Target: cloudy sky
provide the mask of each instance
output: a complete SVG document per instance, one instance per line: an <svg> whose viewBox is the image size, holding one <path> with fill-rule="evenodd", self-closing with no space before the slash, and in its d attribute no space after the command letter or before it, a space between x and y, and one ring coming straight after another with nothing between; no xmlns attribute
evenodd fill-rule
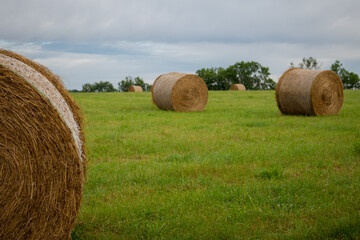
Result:
<svg viewBox="0 0 360 240"><path fill-rule="evenodd" d="M151 84L158 75L174 71L192 73L201 68L216 67L226 67L240 61L256 61L269 68L273 78L276 82L279 76L289 67L290 62L299 63L303 57L313 57L321 61L323 69L328 69L336 59L340 60L345 68L360 75L360 0L352 0L186 0L71 0L2 0L0 10L0 48L15 51L44 65L63 78L65 85L68 89L81 89L83 84L101 81L110 81L115 85L127 76L140 77Z"/></svg>

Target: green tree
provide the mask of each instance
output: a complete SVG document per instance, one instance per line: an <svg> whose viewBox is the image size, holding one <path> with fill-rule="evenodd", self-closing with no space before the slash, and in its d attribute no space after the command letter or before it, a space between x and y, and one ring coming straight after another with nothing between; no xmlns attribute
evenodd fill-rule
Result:
<svg viewBox="0 0 360 240"><path fill-rule="evenodd" d="M269 68L261 66L258 62L250 61L252 62L246 62L242 61L230 66L226 69L226 78L229 79L232 84L239 83L245 85L246 89L253 90L264 90L275 89L275 82L269 77L270 75Z"/></svg>
<svg viewBox="0 0 360 240"><path fill-rule="evenodd" d="M93 85L89 83L85 83L87 84L83 84L82 87L82 92L93 92Z"/></svg>
<svg viewBox="0 0 360 240"><path fill-rule="evenodd" d="M112 92L116 91L116 90L113 85L113 84L107 81L99 81L101 82L96 82L93 84L87 83L82 86L82 91L85 92Z"/></svg>
<svg viewBox="0 0 360 240"><path fill-rule="evenodd" d="M143 91L150 91L151 87L152 86L144 82L144 80L139 77L136 77L134 78L130 76L126 76L124 80L123 80L118 83L118 87L119 91L126 92L127 92L129 87L133 85L140 86L142 87Z"/></svg>
<svg viewBox="0 0 360 240"><path fill-rule="evenodd" d="M312 57L308 57L310 58L303 58L301 63L298 64L298 68L311 69L319 69L321 66L320 62L316 61L318 60ZM290 68L294 68L296 67L292 61L290 64Z"/></svg>
<svg viewBox="0 0 360 240"><path fill-rule="evenodd" d="M141 86L144 92L145 91L150 91L151 89L151 85L148 84L144 82L144 80L139 77L135 77L134 80L136 86Z"/></svg>
<svg viewBox="0 0 360 240"><path fill-rule="evenodd" d="M118 90L123 92L127 92L129 87L133 85L135 85L135 83L132 77L130 76L126 76L124 80L121 80L118 84Z"/></svg>
<svg viewBox="0 0 360 240"><path fill-rule="evenodd" d="M71 89L67 91L74 93L80 92L82 92L76 89Z"/></svg>
<svg viewBox="0 0 360 240"><path fill-rule="evenodd" d="M144 92L145 91L151 91L151 89L153 85L151 84L146 84L146 88L147 86L146 90L144 88Z"/></svg>
<svg viewBox="0 0 360 240"><path fill-rule="evenodd" d="M116 91L116 90L113 85L113 84L107 81L103 82L105 81L100 81L99 83L97 82L94 83L93 87L95 92L112 92Z"/></svg>
<svg viewBox="0 0 360 240"><path fill-rule="evenodd" d="M261 66L259 63L253 61L251 62L246 62L242 61L234 64L225 69L220 67L218 68L211 68L207 69L203 68L199 70L195 73L202 78L205 82L209 90L228 90L232 84L240 83L245 85L246 89L253 90L260 90L275 89L275 83L270 77L269 68Z"/></svg>
<svg viewBox="0 0 360 240"><path fill-rule="evenodd" d="M202 78L207 86L208 90L226 90L230 88L231 83L226 77L226 71L224 68L218 67L220 68L209 68L207 69L203 68L199 70L195 71L197 75Z"/></svg>
<svg viewBox="0 0 360 240"><path fill-rule="evenodd" d="M342 67L342 63L338 60L337 60L332 64L330 69L336 73L339 76L343 83L345 89L359 89L360 87L360 80L358 75L353 72L351 72Z"/></svg>

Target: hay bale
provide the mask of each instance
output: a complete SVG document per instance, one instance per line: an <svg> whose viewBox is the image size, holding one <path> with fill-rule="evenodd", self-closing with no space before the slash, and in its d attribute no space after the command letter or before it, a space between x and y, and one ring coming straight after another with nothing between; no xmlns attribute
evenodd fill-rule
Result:
<svg viewBox="0 0 360 240"><path fill-rule="evenodd" d="M198 111L202 111L205 107L207 103L208 97L208 90L206 85L202 78L196 75L183 73L177 73L173 72L168 74L160 75L155 81L151 90L153 102L161 109L166 110L172 110L181 112Z"/></svg>
<svg viewBox="0 0 360 240"><path fill-rule="evenodd" d="M79 108L63 86L59 78L45 67L15 53L0 49L0 191L0 239L69 239L77 218L82 195L84 178L86 173L86 153L84 143L84 135L82 129L82 116Z"/></svg>
<svg viewBox="0 0 360 240"><path fill-rule="evenodd" d="M135 85L131 86L128 88L128 92L143 92L143 90L141 86L133 86Z"/></svg>
<svg viewBox="0 0 360 240"><path fill-rule="evenodd" d="M293 68L286 71L281 77L276 86L276 99L278 107L282 113L287 114L318 115L333 115L338 113L342 106L344 98L343 91L343 85L337 74L332 71L317 70Z"/></svg>
<svg viewBox="0 0 360 240"><path fill-rule="evenodd" d="M229 90L230 90L245 91L246 89L246 87L242 84L232 84Z"/></svg>

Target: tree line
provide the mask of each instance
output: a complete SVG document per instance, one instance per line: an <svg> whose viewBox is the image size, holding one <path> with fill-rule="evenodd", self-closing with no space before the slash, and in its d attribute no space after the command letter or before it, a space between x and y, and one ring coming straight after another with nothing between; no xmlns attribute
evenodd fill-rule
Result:
<svg viewBox="0 0 360 240"><path fill-rule="evenodd" d="M263 67L260 63L252 61L248 62L241 61L229 66L228 68L216 67L218 68L204 68L197 70L196 74L202 78L203 78L209 90L228 90L232 84L243 84L249 90L264 90L275 89L276 84L270 77L269 67ZM339 76L343 83L345 89L360 89L360 80L358 75L345 69L340 61L336 60L331 66L329 70L333 71ZM318 69L322 66L315 58L311 57L307 58L303 58L301 62L297 65L291 62L290 64L290 68Z"/></svg>
<svg viewBox="0 0 360 240"><path fill-rule="evenodd" d="M130 76L126 76L124 80L121 80L118 84L117 88L114 87L113 84L107 81L103 81L92 83L94 84L87 83L83 85L82 86L82 92L117 92L115 91L127 92L129 87L133 85L140 86L142 87L143 91L150 91L152 85L145 83L144 80L139 77L134 78Z"/></svg>
<svg viewBox="0 0 360 240"><path fill-rule="evenodd" d="M242 84L249 90L266 90L275 89L276 82L270 78L269 68L262 66L259 62L252 61L247 62L243 61L234 64L226 68L220 67L203 68L196 71L196 74L204 80L209 90L228 90L232 84ZM112 92L117 91L126 92L131 85L141 86L144 91L150 91L152 86L152 85L146 83L139 77L132 78L131 76L127 76L124 80L121 80L116 88L109 82L100 81L93 84L87 83L82 86L82 92ZM360 89L360 80L358 75L345 69L340 61L336 60L329 69L338 74L343 83L345 89ZM303 58L301 63L295 65L292 61L289 68L319 69L322 64L315 59L316 58L311 57L307 58Z"/></svg>
<svg viewBox="0 0 360 240"><path fill-rule="evenodd" d="M196 74L204 80L209 90L228 90L232 84L237 84L239 83L245 85L246 89L253 90L262 90L275 89L275 83L270 77L269 67L264 67L260 64L254 61L248 62L241 61L229 66L228 68L216 67L218 68L203 68L196 71Z"/></svg>

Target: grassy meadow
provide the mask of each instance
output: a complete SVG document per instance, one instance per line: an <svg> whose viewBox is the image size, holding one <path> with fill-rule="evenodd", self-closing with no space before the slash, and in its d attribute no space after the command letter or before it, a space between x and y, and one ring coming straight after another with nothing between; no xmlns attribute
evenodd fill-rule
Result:
<svg viewBox="0 0 360 240"><path fill-rule="evenodd" d="M360 91L346 90L343 108L338 115L325 117L294 116L282 115L277 108L274 91L251 91L241 92L229 91L209 92L209 101L204 111L199 113L180 113L159 110L151 101L151 93L73 93L72 95L84 111L86 143L88 152L88 166L87 179L78 221L72 234L72 239L329 239L360 239Z"/></svg>

